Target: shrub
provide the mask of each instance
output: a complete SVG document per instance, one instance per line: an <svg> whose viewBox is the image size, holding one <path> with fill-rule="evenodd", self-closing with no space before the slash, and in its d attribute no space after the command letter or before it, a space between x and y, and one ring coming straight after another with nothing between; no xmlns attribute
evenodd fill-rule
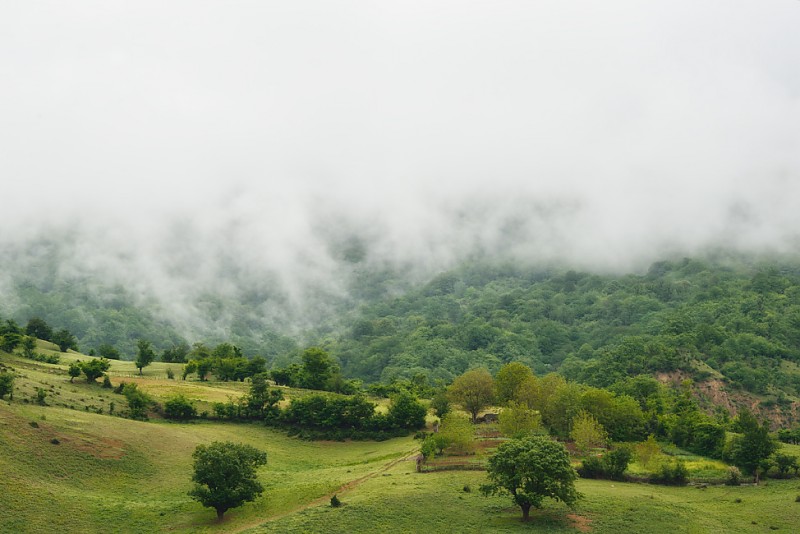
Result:
<svg viewBox="0 0 800 534"><path fill-rule="evenodd" d="M335 494L330 498L330 503L331 507L337 508L341 506L342 504L338 498Z"/></svg>
<svg viewBox="0 0 800 534"><path fill-rule="evenodd" d="M728 470L727 476L725 482L726 485L731 486L740 486L742 478L740 470L736 466L731 466Z"/></svg>
<svg viewBox="0 0 800 534"><path fill-rule="evenodd" d="M165 401L164 406L164 416L170 419L183 420L188 420L197 416L197 412L193 403L180 394Z"/></svg>
<svg viewBox="0 0 800 534"><path fill-rule="evenodd" d="M113 387L113 386L108 375L106 374L105 373L103 380L102 387L108 389L114 388Z"/></svg>
<svg viewBox="0 0 800 534"><path fill-rule="evenodd" d="M632 458L632 453L628 447L618 447L608 452L602 456L592 456L584 460L581 466L577 471L582 478L624 480L624 474Z"/></svg>
<svg viewBox="0 0 800 534"><path fill-rule="evenodd" d="M174 378L174 373L172 369L171 368L167 368L166 374L168 379L173 380Z"/></svg>
<svg viewBox="0 0 800 534"><path fill-rule="evenodd" d="M651 482L660 484L671 485L684 485L688 483L688 470L682 460L678 460L675 462L665 462L660 466L658 470L650 479Z"/></svg>

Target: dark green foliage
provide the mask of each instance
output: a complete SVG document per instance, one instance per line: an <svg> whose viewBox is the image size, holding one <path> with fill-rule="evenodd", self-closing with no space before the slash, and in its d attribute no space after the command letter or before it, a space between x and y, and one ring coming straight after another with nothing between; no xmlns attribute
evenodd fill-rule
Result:
<svg viewBox="0 0 800 534"><path fill-rule="evenodd" d="M82 367L80 362L71 362L68 369L68 373L70 377L70 382L73 382L76 377L80 376L82 371Z"/></svg>
<svg viewBox="0 0 800 534"><path fill-rule="evenodd" d="M742 435L733 436L726 445L724 453L724 458L741 469L746 473L752 475L757 484L760 472L766 471L764 462L778 449L779 443L770 435L767 424L760 425L753 414L747 410L742 410L734 422L734 428L742 432Z"/></svg>
<svg viewBox="0 0 800 534"><path fill-rule="evenodd" d="M216 509L218 519L222 519L224 513L228 510L254 500L263 492L263 486L258 482L256 468L266 464L267 458L265 453L247 445L225 442L213 442L208 445L199 445L192 455L194 459L192 479L196 486L189 492L190 496L204 506Z"/></svg>
<svg viewBox="0 0 800 534"><path fill-rule="evenodd" d="M187 420L197 417L197 412L193 403L187 399L182 395L177 395L170 398L164 402L164 415L166 418L178 420Z"/></svg>
<svg viewBox="0 0 800 534"><path fill-rule="evenodd" d="M11 331L0 335L0 350L10 353L14 351L18 347L22 340L22 336L18 333Z"/></svg>
<svg viewBox="0 0 800 534"><path fill-rule="evenodd" d="M388 422L392 427L404 429L414 430L425 427L425 418L427 410L414 396L409 393L400 393L393 397L387 416Z"/></svg>
<svg viewBox="0 0 800 534"><path fill-rule="evenodd" d="M66 352L71 349L77 352L78 348L77 339L72 333L65 329L61 329L53 334L52 342L59 346L60 352Z"/></svg>
<svg viewBox="0 0 800 534"><path fill-rule="evenodd" d="M112 382L111 384L110 378L106 373L103 377L103 380L102 387L108 389L112 389L113 387Z"/></svg>
<svg viewBox="0 0 800 534"><path fill-rule="evenodd" d="M128 416L134 419L147 419L147 410L153 402L151 397L139 389L137 385L133 383L121 383L117 389L126 397L129 410Z"/></svg>
<svg viewBox="0 0 800 534"><path fill-rule="evenodd" d="M249 393L245 398L247 416L250 418L263 420L265 421L274 419L278 417L280 413L278 404L283 398L283 393L281 390L269 387L266 373L260 373L252 376L252 380Z"/></svg>
<svg viewBox="0 0 800 534"><path fill-rule="evenodd" d="M743 263L721 266L690 259L657 263L646 275L600 276L583 273L536 272L519 266L474 264L442 275L423 287L398 297L366 306L353 320L353 326L327 346L346 374L370 381L409 378L423 371L432 379L451 380L471 367L485 367L495 372L505 363L518 361L531 366L538 375L556 369L571 379L602 387L654 372L681 370L699 380L706 376L697 371L693 361L702 361L723 374L731 386L761 392L771 387L791 395L800 394L800 380L779 363L784 360L800 362L800 271L795 264L758 269ZM653 383L637 383L632 389L616 391L634 397L644 412L660 410L657 399L650 407L642 401L651 395L635 387L653 387Z"/></svg>
<svg viewBox="0 0 800 534"><path fill-rule="evenodd" d="M22 337L20 345L22 349L22 355L27 358L31 359L35 356L36 342L36 338L29 335L27 335Z"/></svg>
<svg viewBox="0 0 800 534"><path fill-rule="evenodd" d="M776 453L773 457L773 462L778 472L779 478L788 478L790 471L793 471L796 476L800 467L797 456L781 453Z"/></svg>
<svg viewBox="0 0 800 534"><path fill-rule="evenodd" d="M46 399L47 393L45 389L41 388L36 388L37 395L36 398L38 404L43 406L46 405Z"/></svg>
<svg viewBox="0 0 800 534"><path fill-rule="evenodd" d="M665 462L661 464L655 474L650 477L650 482L667 485L686 485L688 482L688 470L682 460L678 460L674 462Z"/></svg>
<svg viewBox="0 0 800 534"><path fill-rule="evenodd" d="M330 503L331 507L337 508L342 506L342 504L339 498L335 494L330 498Z"/></svg>
<svg viewBox="0 0 800 534"><path fill-rule="evenodd" d="M110 362L103 358L94 358L86 361L80 362L80 367L85 376L86 376L87 382L93 382L107 371L110 367Z"/></svg>
<svg viewBox="0 0 800 534"><path fill-rule="evenodd" d="M632 459L632 453L630 449L626 447L618 447L600 456L591 456L585 459L582 464L578 469L579 475L583 478L605 479L618 480L624 480L624 474Z"/></svg>
<svg viewBox="0 0 800 534"><path fill-rule="evenodd" d="M14 375L10 372L5 369L0 369L0 399L7 395L11 398L13 397L13 391Z"/></svg>
<svg viewBox="0 0 800 534"><path fill-rule="evenodd" d="M168 349L165 349L162 355L162 361L168 363L184 363L187 361L187 357L191 349L187 343L181 341L181 343L174 345Z"/></svg>
<svg viewBox="0 0 800 534"><path fill-rule="evenodd" d="M516 505L521 507L524 522L529 519L530 507L541 508L544 498L548 497L572 506L581 498L574 485L576 474L570 464L569 456L564 446L543 436L532 436L522 439L514 439L500 445L488 462L487 471L489 482L481 487L483 494L510 494Z"/></svg>
<svg viewBox="0 0 800 534"><path fill-rule="evenodd" d="M140 339L137 343L137 356L135 362L135 366L138 368L141 376L144 367L149 366L155 359L156 354L152 347L151 343L149 341Z"/></svg>
<svg viewBox="0 0 800 534"><path fill-rule="evenodd" d="M120 360L121 358L120 352L112 345L106 343L100 345L97 349L97 353L101 356L110 360Z"/></svg>
<svg viewBox="0 0 800 534"><path fill-rule="evenodd" d="M51 342L54 334L52 329L44 320L39 317L31 317L25 327L25 333L30 336Z"/></svg>
<svg viewBox="0 0 800 534"><path fill-rule="evenodd" d="M443 418L451 409L449 400L447 394L446 390L440 388L434 395L431 400L431 407L439 418Z"/></svg>

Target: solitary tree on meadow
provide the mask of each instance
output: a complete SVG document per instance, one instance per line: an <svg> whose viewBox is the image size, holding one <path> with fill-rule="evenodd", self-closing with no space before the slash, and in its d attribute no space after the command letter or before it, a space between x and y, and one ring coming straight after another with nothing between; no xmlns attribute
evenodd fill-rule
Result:
<svg viewBox="0 0 800 534"><path fill-rule="evenodd" d="M137 345L138 350L135 365L139 370L141 376L143 368L151 364L155 359L156 355L149 341L143 340L138 340Z"/></svg>
<svg viewBox="0 0 800 534"><path fill-rule="evenodd" d="M258 482L256 469L267 462L266 453L258 450L251 446L229 442L214 442L209 445L199 445L193 453L194 463L194 473L191 479L197 484L188 494L194 499L198 501L204 506L214 508L220 521L228 509L240 506L246 502L255 500L263 491L263 486Z"/></svg>
<svg viewBox="0 0 800 534"><path fill-rule="evenodd" d="M541 508L545 496L572 506L581 497L574 485L577 475L570 463L569 455L563 445L543 436L531 436L523 439L514 439L499 446L496 452L488 461L488 470L489 483L481 486L481 490L485 495L496 494L509 494L522 511L524 521L529 521L530 507Z"/></svg>

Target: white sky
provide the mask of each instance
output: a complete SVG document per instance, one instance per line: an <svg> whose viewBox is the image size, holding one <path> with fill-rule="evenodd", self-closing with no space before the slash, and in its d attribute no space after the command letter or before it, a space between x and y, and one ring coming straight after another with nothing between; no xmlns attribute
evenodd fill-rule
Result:
<svg viewBox="0 0 800 534"><path fill-rule="evenodd" d="M655 260L663 248L692 252L718 241L739 248L798 250L800 224L800 2L794 0L588 1L558 0L501 1L106 1L29 1L0 3L0 177L3 212L0 240L20 239L46 224L80 224L90 250L139 249L143 268L164 270L162 255L189 234L188 259L209 250L237 256L244 263L296 274L298 261L321 274L330 260L319 250L319 226L346 224L375 239L375 252L402 260L445 264L476 244L531 258L563 257L581 264L620 265L638 254ZM497 237L511 216L521 228L512 244ZM465 209L477 215L470 219L456 216Z"/></svg>

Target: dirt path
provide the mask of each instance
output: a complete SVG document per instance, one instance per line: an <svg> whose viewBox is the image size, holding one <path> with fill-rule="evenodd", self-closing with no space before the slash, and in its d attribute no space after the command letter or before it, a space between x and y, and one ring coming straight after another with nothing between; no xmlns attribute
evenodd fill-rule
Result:
<svg viewBox="0 0 800 534"><path fill-rule="evenodd" d="M381 466L377 469L363 476L348 482L343 485L334 492L320 497L300 506L294 508L266 518L260 519L249 524L239 526L229 532L237 533L261 526L278 520L289 515L297 513L310 508L328 503L333 496L352 490L368 480L382 474L403 461L413 461L419 452L415 449Z"/></svg>

